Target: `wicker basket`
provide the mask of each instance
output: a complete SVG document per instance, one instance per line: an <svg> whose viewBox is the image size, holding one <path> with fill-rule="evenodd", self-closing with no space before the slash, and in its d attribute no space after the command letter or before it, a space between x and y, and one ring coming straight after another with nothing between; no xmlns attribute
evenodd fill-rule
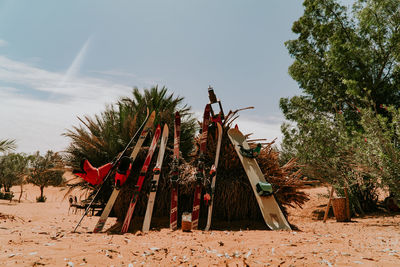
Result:
<svg viewBox="0 0 400 267"><path fill-rule="evenodd" d="M346 199L347 198L343 197L332 198L332 205L334 214L337 222L346 222L350 221L350 218L348 218L346 210Z"/></svg>

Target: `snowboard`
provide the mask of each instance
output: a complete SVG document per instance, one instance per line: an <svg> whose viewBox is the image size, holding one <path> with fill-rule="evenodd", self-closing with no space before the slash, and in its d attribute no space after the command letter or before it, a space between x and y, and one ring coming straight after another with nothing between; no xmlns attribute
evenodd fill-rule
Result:
<svg viewBox="0 0 400 267"><path fill-rule="evenodd" d="M262 191L262 187L266 185L266 180L256 160L256 158L243 156L241 152L241 147L246 150L250 149L245 137L237 128L233 128L228 130L228 135L237 153L247 175L256 198L260 209L264 219L267 226L273 230L291 230L290 226L287 221L275 199L274 194L263 195Z"/></svg>
<svg viewBox="0 0 400 267"><path fill-rule="evenodd" d="M171 193L170 216L170 230L177 230L178 209L177 211L178 201L178 189L179 167L179 157L180 151L179 153L180 137L180 127L181 123L179 111L175 113L174 134L174 145L173 158L172 167L171 180L170 178L171 184Z"/></svg>
<svg viewBox="0 0 400 267"><path fill-rule="evenodd" d="M118 196L120 191L120 187L116 186L115 186L113 191L95 227L93 231L95 233L99 232L103 229L115 202ZM153 111L150 116L145 125L137 142L136 143L134 148L130 156L130 158L132 162L133 163L141 148L143 143L145 140L148 133L152 128L155 117L155 111Z"/></svg>
<svg viewBox="0 0 400 267"><path fill-rule="evenodd" d="M161 127L159 124L157 127L148 152L145 161L141 170L140 173L134 192L131 198L128 210L125 217L123 225L121 231L121 233L125 233L128 231L133 214L137 201L140 192L150 163L158 142L158 140L161 134Z"/></svg>
<svg viewBox="0 0 400 267"><path fill-rule="evenodd" d="M211 108L210 104L207 104L205 108L203 118L202 133L200 141L200 149L199 153L197 169L196 174L196 185L194 195L192 214L192 229L198 229L198 222L200 211L201 192L204 181L204 154L206 150L207 146L208 129L210 116L210 112Z"/></svg>
<svg viewBox="0 0 400 267"><path fill-rule="evenodd" d="M167 124L165 124L163 130L162 134L161 143L159 149L157 160L156 164L153 170L153 178L151 182L150 191L145 215L142 230L144 232L149 231L151 219L155 201L158 184L161 172L162 165L169 132Z"/></svg>
<svg viewBox="0 0 400 267"><path fill-rule="evenodd" d="M205 230L206 231L210 230L212 214L214 198L215 190L216 178L218 165L220 150L222 139L222 128L221 124L217 122L218 135L216 151L215 160L213 166L211 167L210 174L210 179L212 179L211 183L210 202L208 205L208 213L207 222Z"/></svg>

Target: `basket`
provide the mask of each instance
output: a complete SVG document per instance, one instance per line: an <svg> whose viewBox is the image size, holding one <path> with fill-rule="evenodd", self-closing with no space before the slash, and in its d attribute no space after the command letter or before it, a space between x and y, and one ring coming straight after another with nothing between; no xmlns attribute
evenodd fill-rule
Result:
<svg viewBox="0 0 400 267"><path fill-rule="evenodd" d="M337 222L346 222L350 221L350 218L348 218L346 210L346 199L347 198L343 197L332 198L332 205L334 214Z"/></svg>

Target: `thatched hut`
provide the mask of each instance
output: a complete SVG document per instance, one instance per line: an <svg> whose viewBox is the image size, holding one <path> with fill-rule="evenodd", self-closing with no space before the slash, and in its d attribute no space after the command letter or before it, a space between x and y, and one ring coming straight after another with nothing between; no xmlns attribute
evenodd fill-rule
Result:
<svg viewBox="0 0 400 267"><path fill-rule="evenodd" d="M218 229L258 227L264 229L266 228L256 200L245 172L235 151L227 135L227 130L231 127L233 114L225 121L219 163L217 171L216 190L213 211L213 228ZM304 192L299 191L304 185L294 159L283 166L279 165L278 153L273 147L273 142L264 144L258 159L260 167L269 182L273 184L275 196L285 212L285 206L300 206L309 199ZM155 202L151 227L169 227L170 194L170 185L169 176L172 157L172 149L167 149L164 160ZM197 151L192 154L188 162L181 160L180 169L178 210L178 227L180 224L180 219L183 212L192 210L194 188L196 184L195 179ZM117 232L120 230L142 165L147 153L147 149L143 148L133 166L134 170L122 189L114 207L113 211L117 219L117 223L109 230ZM156 151L148 172L135 209L130 231L141 229L146 207L152 174L152 170L155 164ZM210 125L207 144L207 152L205 156L206 174L214 161L217 136L216 126ZM204 228L208 210L203 201L200 208L199 229ZM195 145L199 145L199 137L195 137Z"/></svg>

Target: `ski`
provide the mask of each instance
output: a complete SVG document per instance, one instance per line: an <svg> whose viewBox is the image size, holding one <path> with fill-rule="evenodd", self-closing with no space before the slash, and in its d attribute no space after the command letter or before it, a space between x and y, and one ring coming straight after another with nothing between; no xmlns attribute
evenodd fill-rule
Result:
<svg viewBox="0 0 400 267"><path fill-rule="evenodd" d="M215 190L216 178L217 171L219 158L220 150L222 139L222 128L221 124L217 122L216 124L218 129L218 136L217 143L215 160L213 166L211 167L210 174L210 179L212 179L209 199L210 203L208 203L208 213L207 222L206 226L205 231L209 230L211 225L211 221L213 206Z"/></svg>
<svg viewBox="0 0 400 267"><path fill-rule="evenodd" d="M73 232L76 232L77 229L81 223L83 219L87 214L95 200L97 196L103 187L105 183L105 182L109 177L110 176L112 171L119 161L123 156L133 141L144 125L148 122L149 116L149 110L147 107L146 112L146 117L143 122L129 142L125 147L123 151L120 154L114 162L113 160L112 166L102 181L101 185L100 186L85 210L84 214L83 215L74 229ZM154 111L153 113L152 114L151 113L152 117L154 112L154 117L155 115Z"/></svg>
<svg viewBox="0 0 400 267"><path fill-rule="evenodd" d="M175 113L174 134L174 143L173 160L172 165L171 188L171 194L170 217L170 226L171 230L177 230L177 224L178 212L177 208L178 204L178 189L179 167L179 155L180 133L180 127L181 123L179 111Z"/></svg>
<svg viewBox="0 0 400 267"><path fill-rule="evenodd" d="M115 202L119 194L120 190L120 186L115 186L113 191L95 227L93 231L95 233L100 232L103 228L106 222ZM131 162L133 163L137 156L143 143L145 140L148 133L152 128L155 117L155 111L153 111L147 121L131 154L130 157Z"/></svg>
<svg viewBox="0 0 400 267"><path fill-rule="evenodd" d="M193 203L192 218L192 229L198 229L198 223L200 208L201 192L204 180L204 154L206 150L207 144L208 130L210 115L211 104L207 104L204 113L203 118L202 133L200 141L200 150L199 154L198 161L196 176L196 184Z"/></svg>
<svg viewBox="0 0 400 267"><path fill-rule="evenodd" d="M155 132L151 145L148 152L143 166L140 172L140 176L139 177L132 196L129 206L121 231L121 233L125 233L128 231L134 210L137 202L138 196L142 187L147 171L151 161L152 156L156 148L158 141L159 138L161 134L161 127L162 126L158 125Z"/></svg>
<svg viewBox="0 0 400 267"><path fill-rule="evenodd" d="M164 154L168 138L169 132L167 124L165 124L163 129L160 147L159 150L156 164L153 170L153 180L151 181L150 192L148 199L148 201L145 215L142 230L144 232L149 231L155 199L158 186L159 177L160 177Z"/></svg>

